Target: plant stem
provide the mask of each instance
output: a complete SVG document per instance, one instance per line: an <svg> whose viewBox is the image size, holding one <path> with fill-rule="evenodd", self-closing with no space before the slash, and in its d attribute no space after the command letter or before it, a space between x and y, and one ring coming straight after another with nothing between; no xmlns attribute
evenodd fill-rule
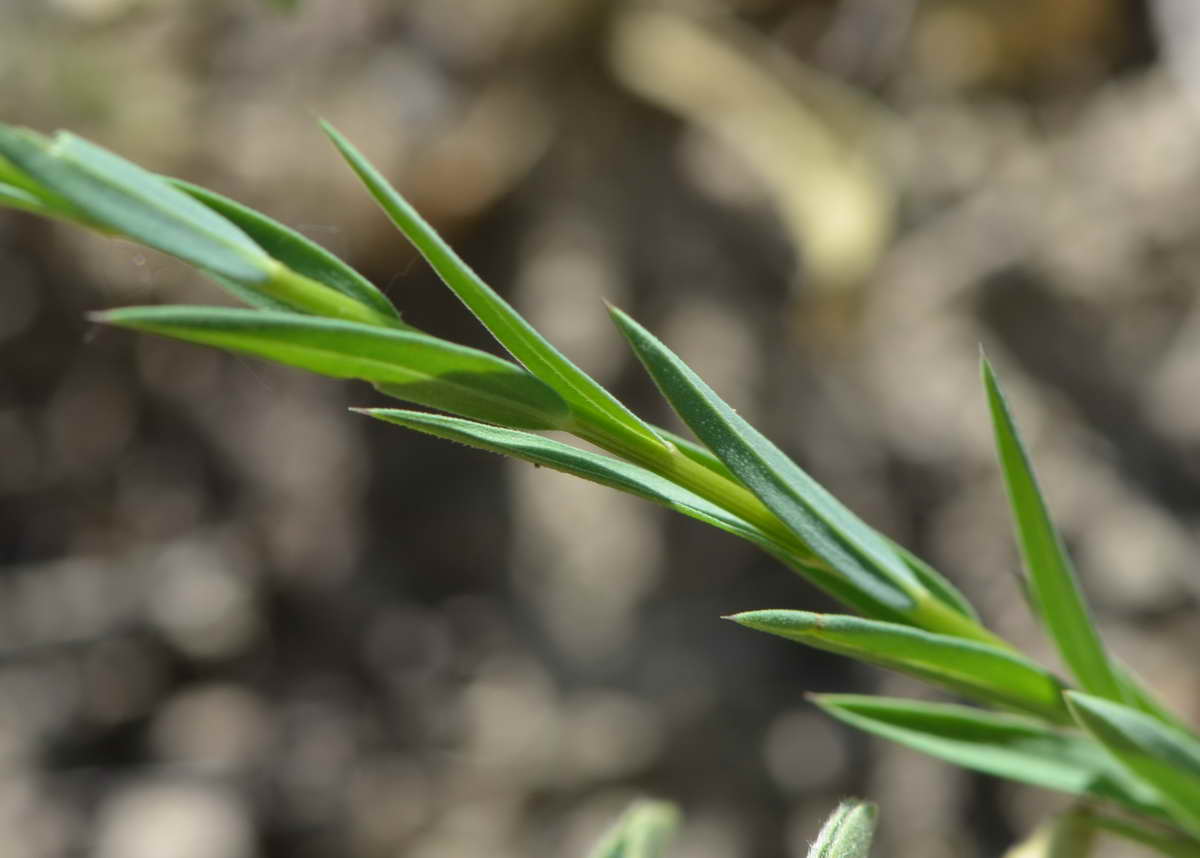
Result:
<svg viewBox="0 0 1200 858"><path fill-rule="evenodd" d="M628 432L596 414L588 414L565 428L576 436L635 464L642 466L716 504L758 528L789 553L809 564L820 562L802 541L785 526L757 497L744 487L687 456L674 443L664 439L661 445L650 446L640 437Z"/></svg>

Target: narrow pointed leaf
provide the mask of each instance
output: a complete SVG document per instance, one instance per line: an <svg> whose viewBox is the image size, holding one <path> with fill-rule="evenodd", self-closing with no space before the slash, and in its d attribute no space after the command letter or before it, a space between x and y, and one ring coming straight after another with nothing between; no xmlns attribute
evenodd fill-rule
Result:
<svg viewBox="0 0 1200 858"><path fill-rule="evenodd" d="M843 578L823 567L808 565L770 535L718 505L640 466L605 455L590 452L540 436L435 414L395 409L357 409L362 413L418 431L561 471L647 499L750 541L836 599L866 612L896 620L902 618L850 587Z"/></svg>
<svg viewBox="0 0 1200 858"><path fill-rule="evenodd" d="M808 566L766 533L720 506L644 468L610 456L590 452L540 436L441 415L394 409L357 409L362 413L418 431L560 471L641 497L750 541L833 597L865 610L891 617L885 606L861 599L861 593L850 589L843 578L822 567Z"/></svg>
<svg viewBox="0 0 1200 858"><path fill-rule="evenodd" d="M473 271L371 164L333 126L323 123L324 130L391 220L429 263L445 283L507 350L531 372L556 390L585 421L598 422L644 452L666 451L665 444L652 430L596 382L566 358Z"/></svg>
<svg viewBox="0 0 1200 858"><path fill-rule="evenodd" d="M173 185L241 229L269 255L295 272L330 287L378 312L383 317L391 318L395 326L412 328L402 322L396 308L373 284L336 256L305 236L250 208L210 190L176 179L169 179Z"/></svg>
<svg viewBox="0 0 1200 858"><path fill-rule="evenodd" d="M808 852L808 858L867 858L873 837L877 813L875 804L855 800L848 800L841 803L826 821Z"/></svg>
<svg viewBox="0 0 1200 858"><path fill-rule="evenodd" d="M759 610L734 615L728 618L746 627L776 635L817 648L916 676L978 699L1018 709L1060 723L1070 723L1070 717L1062 701L1063 685L1046 670L1017 654L953 636L933 633L909 626L839 615L828 615L792 610Z"/></svg>
<svg viewBox="0 0 1200 858"><path fill-rule="evenodd" d="M39 184L64 199L100 225L210 271L245 283L264 282L271 277L276 263L239 228L156 175L96 145L63 131L51 139L33 132L0 124L0 154Z"/></svg>
<svg viewBox="0 0 1200 858"><path fill-rule="evenodd" d="M870 733L968 769L1071 794L1116 802L1129 809L1162 817L1155 794L1127 774L1098 744L1077 733L1058 730L1034 719L1018 715L998 713L961 705L858 695L812 695L813 701L835 718Z"/></svg>
<svg viewBox="0 0 1200 858"><path fill-rule="evenodd" d="M363 379L400 398L479 419L538 429L557 428L568 415L566 405L554 391L518 366L497 357L423 334L298 314L242 309L193 307L125 308L95 315L100 321L262 357L333 377Z"/></svg>
<svg viewBox="0 0 1200 858"><path fill-rule="evenodd" d="M982 373L992 417L996 443L1032 594L1036 605L1035 612L1046 626L1064 660L1084 690L1112 700L1124 699L1116 670L1106 653L1088 609L1068 555L1052 522L1012 415L994 372L986 359L981 360Z"/></svg>
<svg viewBox="0 0 1200 858"><path fill-rule="evenodd" d="M773 553L781 550L769 537L753 526L713 503L644 468L610 456L585 450L534 434L441 415L406 410L373 408L360 409L361 413L417 431L553 469L647 499L748 540Z"/></svg>
<svg viewBox="0 0 1200 858"><path fill-rule="evenodd" d="M673 834L679 823L679 810L672 804L660 801L641 800L634 803L622 816L589 854L589 858L662 858Z"/></svg>
<svg viewBox="0 0 1200 858"><path fill-rule="evenodd" d="M1170 814L1194 836L1200 837L1200 738L1169 726L1137 709L1096 696L1077 692L1068 692L1067 700L1076 721L1101 744L1132 774L1157 792Z"/></svg>
<svg viewBox="0 0 1200 858"><path fill-rule="evenodd" d="M620 310L612 308L612 316L666 398L701 441L820 558L870 597L904 613L916 605L912 592L923 591L914 573L885 538L864 524L725 403L668 348Z"/></svg>

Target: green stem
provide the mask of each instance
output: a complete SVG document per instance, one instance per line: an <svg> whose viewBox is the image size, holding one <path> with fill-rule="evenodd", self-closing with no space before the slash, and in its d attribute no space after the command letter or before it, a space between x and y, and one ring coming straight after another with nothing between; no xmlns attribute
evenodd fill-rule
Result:
<svg viewBox="0 0 1200 858"><path fill-rule="evenodd" d="M574 435L633 463L642 466L716 504L756 527L787 551L806 563L820 562L807 548L755 495L744 487L687 456L673 443L663 440L666 446L652 445L603 416L589 413L565 428Z"/></svg>

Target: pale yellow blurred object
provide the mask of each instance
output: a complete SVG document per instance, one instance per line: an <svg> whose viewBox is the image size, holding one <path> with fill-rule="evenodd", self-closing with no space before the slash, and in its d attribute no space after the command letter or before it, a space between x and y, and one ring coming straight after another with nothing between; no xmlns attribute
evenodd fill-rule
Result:
<svg viewBox="0 0 1200 858"><path fill-rule="evenodd" d="M1095 837L1095 828L1088 824L1085 812L1069 811L1052 818L1038 827L1030 837L1007 850L1003 858L1075 858L1092 854L1091 847Z"/></svg>
<svg viewBox="0 0 1200 858"><path fill-rule="evenodd" d="M682 13L664 9L631 11L617 20L610 55L616 74L633 91L702 129L738 156L761 181L766 194L772 199L801 260L807 283L821 291L832 292L858 287L869 277L891 238L896 196L876 150L881 119L867 100L816 72L780 56L771 45L722 21L719 27Z"/></svg>

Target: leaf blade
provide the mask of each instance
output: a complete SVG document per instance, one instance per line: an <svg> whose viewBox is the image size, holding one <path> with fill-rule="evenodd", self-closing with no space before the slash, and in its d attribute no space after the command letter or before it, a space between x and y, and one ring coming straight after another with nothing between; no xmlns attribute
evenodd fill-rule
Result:
<svg viewBox="0 0 1200 858"><path fill-rule="evenodd" d="M246 283L266 282L272 275L274 262L245 233L206 207L169 184L166 180L103 148L63 131L51 139L26 129L0 124L0 154L31 178L103 226L207 270Z"/></svg>
<svg viewBox="0 0 1200 858"><path fill-rule="evenodd" d="M600 423L640 450L652 454L668 450L665 444L650 428L590 377L568 360L473 271L349 141L328 123L322 122L322 128L391 220L429 263L443 281L506 349L531 372L556 390L573 408L591 421Z"/></svg>
<svg viewBox="0 0 1200 858"><path fill-rule="evenodd" d="M1115 666L1107 655L1060 537L1052 522L1024 445L998 380L986 357L981 357L981 370L990 410L997 449L1020 545L1037 614L1046 627L1064 660L1084 690L1112 700L1123 700L1125 696Z"/></svg>
<svg viewBox="0 0 1200 858"><path fill-rule="evenodd" d="M734 411L658 339L617 308L609 308L616 323L663 394L696 435L778 518L825 562L871 598L904 615L915 607L914 591L924 591L913 572L883 537L867 527Z"/></svg>
<svg viewBox="0 0 1200 858"><path fill-rule="evenodd" d="M566 405L554 391L518 366L495 356L417 332L298 314L236 308L168 307L118 309L93 316L99 321L262 357L337 378L355 378L369 381L400 398L480 419L540 429L559 428L568 415Z"/></svg>
<svg viewBox="0 0 1200 858"><path fill-rule="evenodd" d="M378 312L382 317L390 317L396 325L411 329L402 319L394 305L373 284L335 255L307 237L260 212L215 192L179 179L167 178L170 183L239 228L270 256L297 273L330 287Z"/></svg>
<svg viewBox="0 0 1200 858"><path fill-rule="evenodd" d="M1058 730L1025 716L997 713L961 705L849 694L810 695L814 703L833 717L849 725L964 768L1057 791L1115 802L1141 813L1163 817L1153 794L1119 767L1099 745L1077 734Z"/></svg>
<svg viewBox="0 0 1200 858"><path fill-rule="evenodd" d="M1067 699L1071 711L1079 725L1108 751L1127 771L1157 792L1172 817L1194 836L1200 837L1200 738L1165 724L1148 714L1132 707L1099 696L1078 692L1068 692Z"/></svg>
<svg viewBox="0 0 1200 858"><path fill-rule="evenodd" d="M400 409L368 408L359 412L403 427L556 470L646 499L745 539L773 553L780 550L768 535L715 504L640 466L609 456L585 450L545 437L504 427L487 425L454 417Z"/></svg>
<svg viewBox="0 0 1200 858"><path fill-rule="evenodd" d="M762 610L739 613L727 618L741 625L820 649L922 678L978 699L1019 709L1058 723L1072 723L1062 699L1063 684L1049 672L1018 654L954 636L933 633L905 625L853 617L789 610Z"/></svg>
<svg viewBox="0 0 1200 858"><path fill-rule="evenodd" d="M809 567L767 533L729 511L682 486L647 469L620 459L583 450L542 436L440 415L405 410L368 408L357 411L404 427L480 449L547 467L643 498L747 540L807 578L813 584L837 599L854 604L858 594L847 590L844 580L822 567ZM858 607L886 614L886 608L873 603L863 603Z"/></svg>

